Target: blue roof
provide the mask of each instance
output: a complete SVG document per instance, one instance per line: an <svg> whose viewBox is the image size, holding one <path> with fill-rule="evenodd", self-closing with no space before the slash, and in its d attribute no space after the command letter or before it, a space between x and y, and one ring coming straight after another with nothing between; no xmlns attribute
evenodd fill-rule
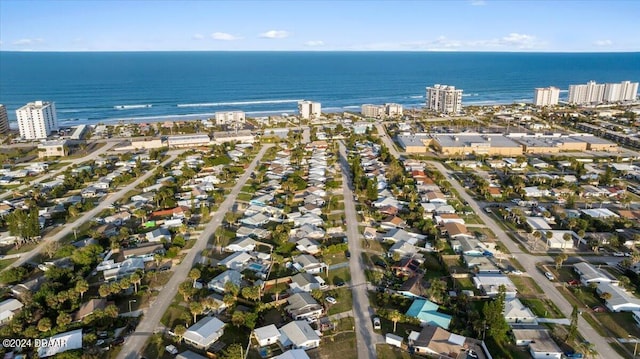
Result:
<svg viewBox="0 0 640 359"><path fill-rule="evenodd" d="M448 330L451 320L451 316L449 315L437 312L438 308L437 304L424 299L415 299L405 315L419 319L423 323L438 326Z"/></svg>

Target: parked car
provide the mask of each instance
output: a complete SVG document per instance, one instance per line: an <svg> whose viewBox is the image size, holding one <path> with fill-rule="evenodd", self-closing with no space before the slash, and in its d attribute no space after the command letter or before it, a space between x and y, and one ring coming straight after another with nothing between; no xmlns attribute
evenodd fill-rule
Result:
<svg viewBox="0 0 640 359"><path fill-rule="evenodd" d="M336 304L337 302L337 301L334 297L328 296L325 299L325 301L331 304Z"/></svg>
<svg viewBox="0 0 640 359"><path fill-rule="evenodd" d="M173 345L169 345L165 347L165 350L169 353L173 355L177 355L178 353L178 349Z"/></svg>
<svg viewBox="0 0 640 359"><path fill-rule="evenodd" d="M591 309L595 312L601 313L602 312L606 312L606 308L603 306L595 306Z"/></svg>
<svg viewBox="0 0 640 359"><path fill-rule="evenodd" d="M374 330L380 330L381 328L381 324L380 319L379 317L375 317L374 316L373 321Z"/></svg>
<svg viewBox="0 0 640 359"><path fill-rule="evenodd" d="M624 253L620 252L616 252L612 253L613 256L618 257L623 257L624 255Z"/></svg>
<svg viewBox="0 0 640 359"><path fill-rule="evenodd" d="M334 286L341 287L345 285L345 282L343 281L338 281L334 283L336 285Z"/></svg>
<svg viewBox="0 0 640 359"><path fill-rule="evenodd" d="M119 345L122 345L124 343L125 339L122 337L116 339L110 344L115 346Z"/></svg>
<svg viewBox="0 0 640 359"><path fill-rule="evenodd" d="M555 279L554 275L550 272L545 272L544 274L547 278L547 279L551 281L555 280Z"/></svg>
<svg viewBox="0 0 640 359"><path fill-rule="evenodd" d="M350 258L351 256L350 252L348 250L346 251L345 252L345 256L346 258Z"/></svg>
<svg viewBox="0 0 640 359"><path fill-rule="evenodd" d="M577 286L581 284L581 282L579 280L575 279L568 281L567 284L573 286Z"/></svg>

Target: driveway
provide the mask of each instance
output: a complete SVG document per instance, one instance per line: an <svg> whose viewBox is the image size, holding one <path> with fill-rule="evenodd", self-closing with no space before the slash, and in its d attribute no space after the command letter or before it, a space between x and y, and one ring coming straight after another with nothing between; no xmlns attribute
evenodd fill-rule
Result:
<svg viewBox="0 0 640 359"><path fill-rule="evenodd" d="M225 214L230 211L240 190L244 186L268 148L272 147L272 144L266 144L259 152L244 173L237 181L231 192L213 215L205 228L192 248L180 264L174 268L174 272L169 281L160 292L153 304L147 311L135 331L128 339L117 357L119 359L137 359L141 354L145 344L149 338L154 332L158 326L163 315L173 300L175 295L178 291L178 287L187 277L188 273L192 268L200 259L200 254L207 246L208 241L214 234L216 230L222 222Z"/></svg>

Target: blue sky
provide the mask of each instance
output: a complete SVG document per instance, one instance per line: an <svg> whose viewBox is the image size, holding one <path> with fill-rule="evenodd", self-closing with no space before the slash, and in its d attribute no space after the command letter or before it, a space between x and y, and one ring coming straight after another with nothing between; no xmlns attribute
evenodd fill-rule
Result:
<svg viewBox="0 0 640 359"><path fill-rule="evenodd" d="M281 50L324 51L337 50L358 51L369 50L392 51L543 51L566 52L640 51L640 27L636 23L640 10L640 1L517 1L495 0L425 1L361 1L353 0L311 1L156 1L149 0L127 1L76 0L58 1L0 0L0 49L7 51L168 51L175 50Z"/></svg>

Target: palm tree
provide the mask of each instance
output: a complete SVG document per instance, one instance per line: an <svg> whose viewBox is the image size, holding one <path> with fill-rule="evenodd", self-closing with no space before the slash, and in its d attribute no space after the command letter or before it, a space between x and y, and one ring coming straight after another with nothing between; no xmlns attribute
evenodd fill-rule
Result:
<svg viewBox="0 0 640 359"><path fill-rule="evenodd" d="M177 325L174 329L174 333L178 339L178 342L179 344L182 340L183 335L186 333L187 329L184 325Z"/></svg>
<svg viewBox="0 0 640 359"><path fill-rule="evenodd" d="M557 256L556 256L554 260L556 265L556 270L559 270L563 263L568 257L567 254L566 254L563 253Z"/></svg>
<svg viewBox="0 0 640 359"><path fill-rule="evenodd" d="M189 278L193 280L193 284L195 285L196 281L201 277L201 273L199 269L195 268L193 268L189 273Z"/></svg>
<svg viewBox="0 0 640 359"><path fill-rule="evenodd" d="M45 318L40 319L37 325L38 330L42 332L46 332L50 330L52 325L51 321L49 318L45 317Z"/></svg>
<svg viewBox="0 0 640 359"><path fill-rule="evenodd" d="M588 359L590 357L596 357L598 353L597 352L594 344L586 341L582 342L578 345L577 351L583 354L584 359Z"/></svg>
<svg viewBox="0 0 640 359"><path fill-rule="evenodd" d="M135 290L136 294L138 290L138 286L141 282L141 277L139 273L136 272L132 274L129 279L130 283L134 284Z"/></svg>
<svg viewBox="0 0 640 359"><path fill-rule="evenodd" d="M86 293L89 288L89 285L87 281L83 279L81 279L77 281L75 287L76 292L80 294L81 296L81 302L83 298L83 294Z"/></svg>
<svg viewBox="0 0 640 359"><path fill-rule="evenodd" d="M541 232L537 231L534 231L533 233L534 241L533 246L532 246L534 250L536 249L538 240L542 237L542 236Z"/></svg>
<svg viewBox="0 0 640 359"><path fill-rule="evenodd" d="M402 319L402 315L398 310L394 309L388 313L388 319L392 321L394 325L393 331L395 334L396 330L397 322Z"/></svg>
<svg viewBox="0 0 640 359"><path fill-rule="evenodd" d="M197 315L201 315L204 311L204 306L199 302L191 302L189 305L190 312L192 312L194 324L197 320Z"/></svg>

